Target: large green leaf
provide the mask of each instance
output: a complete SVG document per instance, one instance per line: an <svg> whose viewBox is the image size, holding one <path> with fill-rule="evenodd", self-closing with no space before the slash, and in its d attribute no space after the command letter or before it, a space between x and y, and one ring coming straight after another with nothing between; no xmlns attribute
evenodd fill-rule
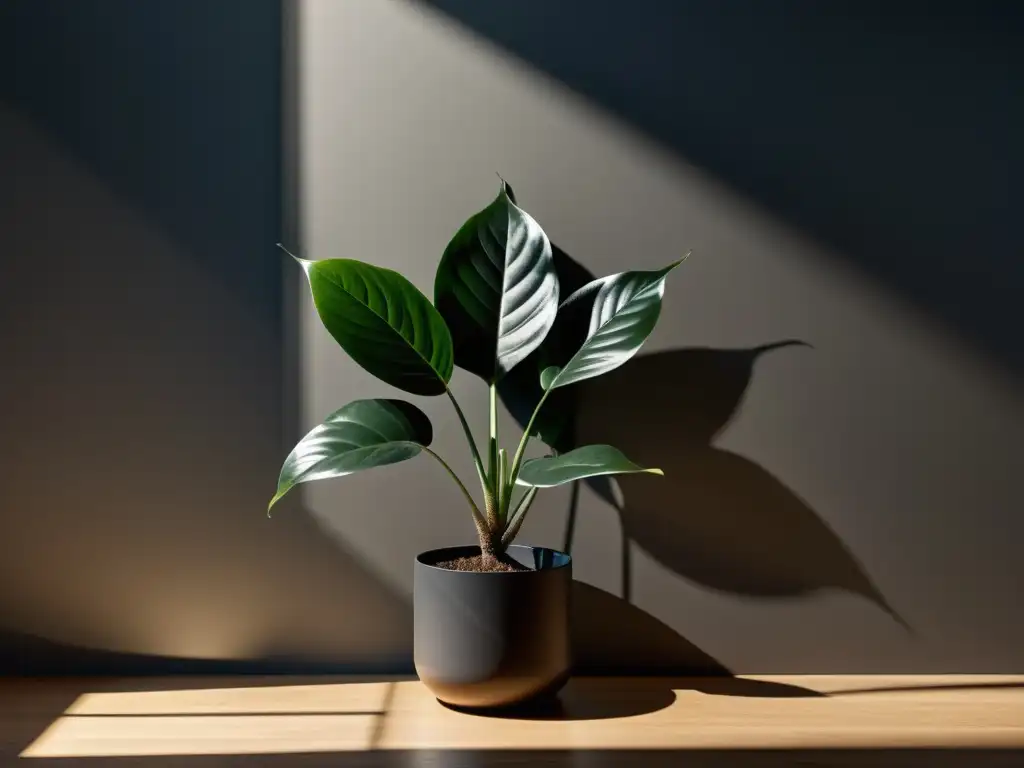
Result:
<svg viewBox="0 0 1024 768"><path fill-rule="evenodd" d="M556 350L560 347L559 338L560 320L556 317L556 322L540 346L498 382L498 393L509 412L521 427L525 428L544 392L539 383L539 372L554 362L565 362ZM534 421L533 434L553 449L563 453L573 448L573 433L579 393L577 388L563 388L549 394L544 407ZM570 295L595 279L593 274L564 251L556 243L552 243L552 254L560 290L564 294Z"/></svg>
<svg viewBox="0 0 1024 768"><path fill-rule="evenodd" d="M435 279L435 304L452 331L456 364L490 382L499 380L540 345L556 318L559 290L549 240L535 220L515 204L503 182L500 192L491 204L473 216L458 230L443 254Z"/></svg>
<svg viewBox="0 0 1024 768"><path fill-rule="evenodd" d="M523 465L518 480L520 484L539 487L551 487L594 476L618 474L637 473L663 474L660 469L640 467L629 460L616 448L606 445L590 445L581 447L557 456L527 460Z"/></svg>
<svg viewBox="0 0 1024 768"><path fill-rule="evenodd" d="M428 417L415 406L405 401L386 399L365 399L352 402L333 413L299 442L285 460L280 473L277 490L269 505L268 510L297 484L322 479L340 477L361 470L395 463L415 457L432 439L432 428Z"/></svg>
<svg viewBox="0 0 1024 768"><path fill-rule="evenodd" d="M635 355L654 328L660 314L665 278L681 261L659 270L627 272L599 279L585 286L565 300L559 310L559 328L556 332L563 347L568 345L576 350L562 365L542 371L541 384L546 390L561 387L603 374L622 365Z"/></svg>
<svg viewBox="0 0 1024 768"><path fill-rule="evenodd" d="M325 327L345 351L363 368L388 384L416 395L439 395L445 392L453 371L454 355L451 335L443 319L425 296L410 282L397 272L349 259L328 259L317 261L299 260L307 275L316 309Z"/></svg>

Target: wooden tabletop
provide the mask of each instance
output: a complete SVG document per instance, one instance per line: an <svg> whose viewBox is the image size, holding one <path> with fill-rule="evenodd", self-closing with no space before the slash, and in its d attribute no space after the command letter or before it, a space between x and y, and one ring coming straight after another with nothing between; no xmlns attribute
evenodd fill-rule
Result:
<svg viewBox="0 0 1024 768"><path fill-rule="evenodd" d="M907 677L903 676L734 677L730 678L585 678L572 680L556 706L495 716L458 712L440 705L418 681L353 678L158 678L107 680L10 680L0 683L0 766L32 758L26 765L224 766L281 765L424 766L555 765L820 766L905 765L1024 766L1024 676Z"/></svg>

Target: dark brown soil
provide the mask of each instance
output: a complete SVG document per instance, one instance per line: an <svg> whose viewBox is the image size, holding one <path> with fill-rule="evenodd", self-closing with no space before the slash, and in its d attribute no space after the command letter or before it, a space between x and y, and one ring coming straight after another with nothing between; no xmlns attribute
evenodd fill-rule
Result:
<svg viewBox="0 0 1024 768"><path fill-rule="evenodd" d="M435 567L464 572L520 572L530 570L510 558L483 558L480 554L470 557L463 557L435 563Z"/></svg>

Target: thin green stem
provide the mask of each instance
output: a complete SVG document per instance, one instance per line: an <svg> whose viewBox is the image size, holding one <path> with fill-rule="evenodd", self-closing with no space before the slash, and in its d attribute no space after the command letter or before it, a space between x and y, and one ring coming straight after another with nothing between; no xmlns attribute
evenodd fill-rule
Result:
<svg viewBox="0 0 1024 768"><path fill-rule="evenodd" d="M528 511L538 491L538 487L534 486L529 489L519 501L513 514L510 519L510 523L502 536L501 542L503 548L509 546L515 538L521 527Z"/></svg>
<svg viewBox="0 0 1024 768"><path fill-rule="evenodd" d="M486 475L481 457L471 430L464 414L454 395L451 390L446 388L446 392L456 412L470 448L475 466L480 480L486 493Z"/></svg>
<svg viewBox="0 0 1024 768"><path fill-rule="evenodd" d="M435 458L442 466L456 483L469 504L474 517L474 521L479 529L481 525L486 525L484 518L474 500L456 473L447 463L444 459L427 446L422 446L422 450Z"/></svg>
<svg viewBox="0 0 1024 768"><path fill-rule="evenodd" d="M508 484L508 458L507 453L504 448L500 448L498 452L498 502L499 522L503 525L507 518L508 508L512 493L513 487Z"/></svg>
<svg viewBox="0 0 1024 768"><path fill-rule="evenodd" d="M498 438L496 385L492 382L489 387L489 440L488 471L492 486L496 498L498 494Z"/></svg>
<svg viewBox="0 0 1024 768"><path fill-rule="evenodd" d="M495 522L500 523L503 511L502 502L504 479L501 473L499 458L498 441L497 406L497 392L495 383L491 382L489 386L489 430L488 453L488 476L491 490L495 504L494 513Z"/></svg>
<svg viewBox="0 0 1024 768"><path fill-rule="evenodd" d="M514 457L510 472L508 481L510 485L514 485L517 479L524 452L531 435L533 426L541 408L545 402L551 391L550 389L545 391L537 405L526 427Z"/></svg>
<svg viewBox="0 0 1024 768"><path fill-rule="evenodd" d="M492 382L489 387L489 419L490 437L497 441L498 436L497 415L497 391L496 384Z"/></svg>

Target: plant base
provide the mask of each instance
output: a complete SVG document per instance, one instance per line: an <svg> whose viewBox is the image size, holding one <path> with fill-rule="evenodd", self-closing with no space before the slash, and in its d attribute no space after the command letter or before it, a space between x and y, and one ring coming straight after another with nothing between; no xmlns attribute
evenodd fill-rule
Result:
<svg viewBox="0 0 1024 768"><path fill-rule="evenodd" d="M512 558L504 557L486 557L482 555L464 557L436 563L436 567L456 571L485 573L492 572L517 572L530 570Z"/></svg>

